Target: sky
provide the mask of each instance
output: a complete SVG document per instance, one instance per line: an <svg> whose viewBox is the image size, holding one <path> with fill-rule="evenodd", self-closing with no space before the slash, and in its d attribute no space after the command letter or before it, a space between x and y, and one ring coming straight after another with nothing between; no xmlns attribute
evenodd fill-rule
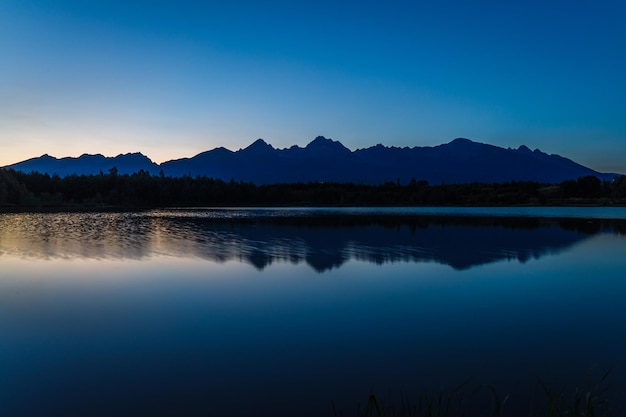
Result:
<svg viewBox="0 0 626 417"><path fill-rule="evenodd" d="M626 172L626 0L590 1L394 1L269 1L0 0L0 166L45 154L60 157L99 153L109 156L139 151L158 163L195 154L221 146L237 151L260 137L277 148L305 145L320 135L338 140L352 150L383 144L387 146L435 146L460 137L504 147L527 146L562 155L602 172Z"/></svg>

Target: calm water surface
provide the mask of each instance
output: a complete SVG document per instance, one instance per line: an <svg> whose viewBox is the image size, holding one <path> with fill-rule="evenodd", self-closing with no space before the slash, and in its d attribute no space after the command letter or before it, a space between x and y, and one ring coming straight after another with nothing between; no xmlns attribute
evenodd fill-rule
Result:
<svg viewBox="0 0 626 417"><path fill-rule="evenodd" d="M293 209L165 210L135 213L0 214L0 416L159 415L332 415L331 400L351 416L372 389L383 397L396 398L401 390L410 393L447 391L472 376L473 387L491 383L502 396L510 394L508 415L526 415L537 377L559 390L595 383L609 368L608 394L616 409L623 409L626 390L626 216L618 209L567 209L563 212L522 209L523 213L421 209Z"/></svg>

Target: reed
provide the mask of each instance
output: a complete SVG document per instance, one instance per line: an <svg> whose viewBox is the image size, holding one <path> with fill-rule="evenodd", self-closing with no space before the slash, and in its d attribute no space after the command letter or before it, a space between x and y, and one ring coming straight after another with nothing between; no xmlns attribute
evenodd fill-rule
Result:
<svg viewBox="0 0 626 417"><path fill-rule="evenodd" d="M332 403L333 417L463 417L499 417L518 416L541 417L606 417L626 415L626 410L611 411L606 381L610 371L607 371L598 382L587 388L576 388L571 392L565 392L554 389L544 383L541 379L537 378L534 393L527 410L505 408L511 395L501 396L495 387L490 385L478 385L470 389L472 380L467 380L452 390L432 395L421 393L412 402L406 392L401 392L399 403L381 401L374 393L370 393L365 404L357 403L356 414L345 414Z"/></svg>

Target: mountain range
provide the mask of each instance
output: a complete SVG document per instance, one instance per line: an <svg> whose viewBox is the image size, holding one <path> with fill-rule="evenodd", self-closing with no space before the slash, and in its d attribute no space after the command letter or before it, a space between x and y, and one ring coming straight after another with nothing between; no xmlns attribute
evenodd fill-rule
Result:
<svg viewBox="0 0 626 417"><path fill-rule="evenodd" d="M570 179L592 175L604 180L610 180L619 174L598 172L559 155L545 153L537 149L531 150L523 145L516 149L504 148L460 138L439 146L429 147L388 147L380 144L372 147L352 151L337 141L320 136L304 147L295 146L278 150L260 138L244 149L232 151L222 147L203 152L192 157L172 160L157 164L141 153L121 154L115 157L86 154L76 157L57 158L47 155L22 161L5 167L25 172L37 172L63 176L71 175L107 173L114 167L119 174L131 174L142 170L154 175L162 173L167 176L205 176L228 181L232 179L260 184L319 181L324 182L347 182L371 184L378 184L388 181L406 183L413 179L427 181L432 184L484 182L488 183L512 181L536 181L546 183L557 183Z"/></svg>

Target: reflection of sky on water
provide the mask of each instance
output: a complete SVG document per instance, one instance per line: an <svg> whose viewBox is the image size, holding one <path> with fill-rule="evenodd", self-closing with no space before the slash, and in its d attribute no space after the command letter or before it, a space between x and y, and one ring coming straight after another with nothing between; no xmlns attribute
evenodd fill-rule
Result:
<svg viewBox="0 0 626 417"><path fill-rule="evenodd" d="M145 262L104 259L52 259L43 263L10 258L19 276L0 280L0 402L18 415L139 415L252 415L262 409L273 415L331 416L330 399L343 408L345 415L353 415L357 401L363 401L372 388L382 396L407 391L450 389L468 378L495 385L502 396L512 392L507 415L516 417L515 406L529 404L524 389L532 389L535 373L556 389L596 378L608 368L613 368L612 389L623 391L626 316L622 307L626 289L623 273L626 263L624 238L605 234L584 241L570 250L534 263L496 263L459 271L434 263L391 263L349 262L322 275L304 264L279 263L261 271L239 262L209 263L200 258L157 257ZM180 409L181 400L190 408Z"/></svg>
<svg viewBox="0 0 626 417"><path fill-rule="evenodd" d="M260 269L277 262L306 263L319 272L339 267L351 258L379 264L389 262L439 262L460 269L503 260L517 260L521 262L564 250L598 232L613 230L611 224L605 220L518 219L509 221L505 219L488 222L476 218L416 217L389 216L373 218L366 216L310 216L316 211L268 211L243 209L237 210L184 211L180 210L131 213L68 213L4 214L0 216L0 254L31 259L65 258L108 259L148 259L156 256L197 257L217 262L233 260L249 263Z"/></svg>
<svg viewBox="0 0 626 417"><path fill-rule="evenodd" d="M355 415L356 403L365 401L372 388L383 397L405 391L415 399L420 388L438 394L473 376L476 384L493 384L501 396L510 395L506 416L526 415L535 374L556 389L585 385L611 367L611 392L624 393L626 377L626 312L622 306L626 293L626 239L611 222L507 221L448 219L340 219L250 221L147 214L20 215L22 223L6 215L0 216L0 357L0 403L6 415L123 416L191 416L222 415L331 416L331 399L348 415ZM518 262L540 256L541 262ZM35 230L42 239L27 235Z"/></svg>

